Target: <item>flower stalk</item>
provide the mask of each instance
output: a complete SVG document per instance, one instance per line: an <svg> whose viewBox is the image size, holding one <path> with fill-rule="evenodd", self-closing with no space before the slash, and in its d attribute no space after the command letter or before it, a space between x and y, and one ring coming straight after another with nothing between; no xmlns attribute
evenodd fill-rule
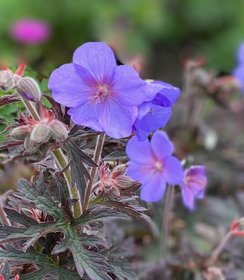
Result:
<svg viewBox="0 0 244 280"><path fill-rule="evenodd" d="M175 189L173 185L168 185L166 192L165 204L163 213L162 228L163 233L162 252L162 256L167 259L169 243L170 225L172 215L172 211L174 202L174 197Z"/></svg>
<svg viewBox="0 0 244 280"><path fill-rule="evenodd" d="M78 218L81 214L81 209L80 198L77 189L71 185L71 173L69 168L68 168L63 172L69 192L70 199L74 199L78 201L73 205L72 210L74 218ZM67 161L63 152L60 148L53 151L52 152L53 155L55 159L57 166L62 170L63 168L64 170L67 165ZM35 120L41 120L41 119L33 103L23 98L21 98L22 101L28 111Z"/></svg>
<svg viewBox="0 0 244 280"><path fill-rule="evenodd" d="M94 181L98 168L99 167L92 167L90 173L90 178L91 178L88 183L84 197L83 208L83 212L88 208L91 194L92 192ZM105 134L101 134L99 135L98 135L95 148L93 159L93 160L98 166L105 139Z"/></svg>
<svg viewBox="0 0 244 280"><path fill-rule="evenodd" d="M230 230L221 241L214 251L213 251L211 255L207 261L207 266L213 266L216 262L224 249L228 243L229 243L233 236L233 234L231 230Z"/></svg>

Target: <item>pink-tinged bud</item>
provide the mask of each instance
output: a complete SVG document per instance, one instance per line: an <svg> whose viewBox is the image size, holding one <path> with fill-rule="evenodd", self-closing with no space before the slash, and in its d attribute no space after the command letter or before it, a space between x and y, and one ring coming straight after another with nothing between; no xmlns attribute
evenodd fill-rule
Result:
<svg viewBox="0 0 244 280"><path fill-rule="evenodd" d="M41 144L45 143L50 139L51 135L51 131L49 125L48 125L44 123L40 123L37 125L35 125L30 135L30 141L34 142L32 143Z"/></svg>
<svg viewBox="0 0 244 280"><path fill-rule="evenodd" d="M24 141L24 146L26 151L30 153L35 153L39 150L40 146L40 145L35 143L32 141L31 141L29 136L27 136Z"/></svg>
<svg viewBox="0 0 244 280"><path fill-rule="evenodd" d="M68 136L68 131L67 126L60 121L58 120L53 120L50 124L51 134L52 138L53 138L59 141L64 141Z"/></svg>
<svg viewBox="0 0 244 280"><path fill-rule="evenodd" d="M15 86L15 77L14 73L13 73L9 70L4 70L0 71L0 89L5 90L3 91L8 91L14 88Z"/></svg>
<svg viewBox="0 0 244 280"><path fill-rule="evenodd" d="M16 88L19 94L26 99L33 101L40 101L42 96L42 94L39 86L37 82L32 78L28 77L23 77L25 78L19 78L17 84Z"/></svg>
<svg viewBox="0 0 244 280"><path fill-rule="evenodd" d="M13 129L12 130L10 133L11 138L15 139L16 140L24 140L26 136L30 133L30 127L26 125L22 125L24 126L20 126Z"/></svg>
<svg viewBox="0 0 244 280"><path fill-rule="evenodd" d="M0 274L0 280L5 280L4 276Z"/></svg>

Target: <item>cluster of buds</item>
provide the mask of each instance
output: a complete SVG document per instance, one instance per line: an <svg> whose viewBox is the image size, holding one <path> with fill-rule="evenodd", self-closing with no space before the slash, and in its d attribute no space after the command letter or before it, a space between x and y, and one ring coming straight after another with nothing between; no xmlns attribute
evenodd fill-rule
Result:
<svg viewBox="0 0 244 280"><path fill-rule="evenodd" d="M54 113L41 105L40 112L40 120L35 120L30 117L24 116L26 115L21 115L21 122L20 126L13 128L10 133L11 138L18 140L23 140L25 145L26 150L30 152L35 152L41 145L46 143L52 139L61 142L65 140L68 136L68 127L63 123L55 118Z"/></svg>
<svg viewBox="0 0 244 280"><path fill-rule="evenodd" d="M94 193L97 195L102 194L106 195L110 197L119 197L123 194L125 194L128 190L133 191L134 191L140 187L140 183L132 181L125 173L126 173L126 165L122 164L117 166L111 171L108 164L107 163L103 163L99 168L99 176L100 178L96 185L95 184Z"/></svg>
<svg viewBox="0 0 244 280"><path fill-rule="evenodd" d="M17 69L15 73L8 68L5 69L0 71L0 89L4 91L9 91L15 89L20 96L25 99L36 102L40 101L42 97L42 94L40 88L38 84L33 78L29 77L22 77L24 73L25 67L25 65L21 64Z"/></svg>

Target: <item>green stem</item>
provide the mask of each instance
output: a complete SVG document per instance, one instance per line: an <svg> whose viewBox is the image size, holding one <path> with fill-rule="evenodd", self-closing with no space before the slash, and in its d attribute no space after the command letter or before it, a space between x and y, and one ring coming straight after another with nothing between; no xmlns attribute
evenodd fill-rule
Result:
<svg viewBox="0 0 244 280"><path fill-rule="evenodd" d="M77 200L77 204L76 202L72 209L74 218L78 218L81 214L81 209L80 198L78 193L76 187L72 187L71 182L71 172L69 168L64 172L64 176L69 192L70 199L74 199ZM56 163L60 169L64 169L67 165L67 161L65 156L61 148L60 148L53 151L52 152L53 155L55 159ZM41 120L41 119L33 103L29 101L22 98L22 102L23 102L26 108L34 119L37 120Z"/></svg>
<svg viewBox="0 0 244 280"><path fill-rule="evenodd" d="M168 238L169 240L170 229L170 225L172 213L172 210L174 202L174 187L173 185L169 185L167 188L166 193L165 204L163 214L162 228L163 230L163 239L164 237L162 244L162 253L163 257L167 258L169 243Z"/></svg>
<svg viewBox="0 0 244 280"><path fill-rule="evenodd" d="M97 171L98 167L92 167L90 173L91 180L89 180L86 190L84 198L83 208L83 212L88 208L91 194L92 192L92 188ZM94 161L98 166L105 139L105 134L102 134L97 137L97 138L94 155L93 158Z"/></svg>
<svg viewBox="0 0 244 280"><path fill-rule="evenodd" d="M226 246L228 242L229 243L232 237L233 236L231 231L229 231L221 241L214 251L213 251L211 255L207 261L207 266L213 266L216 262L218 259L220 255Z"/></svg>

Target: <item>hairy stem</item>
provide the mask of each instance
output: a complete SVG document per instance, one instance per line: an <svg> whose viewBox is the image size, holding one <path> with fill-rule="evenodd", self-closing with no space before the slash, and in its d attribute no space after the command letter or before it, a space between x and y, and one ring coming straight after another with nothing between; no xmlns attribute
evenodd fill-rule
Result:
<svg viewBox="0 0 244 280"><path fill-rule="evenodd" d="M74 218L78 218L81 214L81 208L80 199L79 195L75 186L72 187L71 182L71 173L69 168L63 172L69 192L70 199L74 199L77 200L77 204L76 202L72 209ZM67 160L61 148L52 151L52 153L55 159L57 165L60 169L64 169L67 165ZM34 119L36 120L40 120L41 119L33 103L29 101L22 98L22 102L23 102L26 108Z"/></svg>
<svg viewBox="0 0 244 280"><path fill-rule="evenodd" d="M92 192L92 188L97 171L98 167L92 167L90 173L91 180L89 180L84 197L83 210L83 212L88 208L91 194ZM105 134L100 134L102 135L98 135L96 143L95 150L94 154L93 159L96 164L99 164L99 162L103 147L105 139Z"/></svg>
<svg viewBox="0 0 244 280"><path fill-rule="evenodd" d="M168 242L170 231L170 225L172 213L172 210L174 202L174 187L173 185L169 185L167 188L166 193L165 204L163 212L163 218L162 225L163 233L162 252L163 257L165 257L166 259L168 252L168 246L169 240Z"/></svg>
<svg viewBox="0 0 244 280"><path fill-rule="evenodd" d="M218 259L220 255L226 246L228 242L229 243L232 237L233 236L231 231L229 231L221 241L219 244L212 253L208 260L207 261L207 266L213 266L216 262Z"/></svg>

